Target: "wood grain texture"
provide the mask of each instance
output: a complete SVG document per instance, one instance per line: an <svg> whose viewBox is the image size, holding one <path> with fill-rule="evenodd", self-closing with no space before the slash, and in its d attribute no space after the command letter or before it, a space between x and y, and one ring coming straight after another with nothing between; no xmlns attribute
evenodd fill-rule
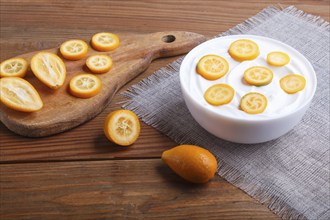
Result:
<svg viewBox="0 0 330 220"><path fill-rule="evenodd" d="M145 160L110 161L78 162L47 163L42 168L39 163L30 164L4 165L0 166L1 177L0 184L2 194L0 207L1 219L135 219L272 219L278 218L261 205L251 199L243 192L236 189L221 178L217 177L207 184L201 185L189 184L177 176L159 159Z"/></svg>
<svg viewBox="0 0 330 220"><path fill-rule="evenodd" d="M237 0L229 1L138 1L93 1L93 5L83 1L39 1L35 0L23 1L11 1L1 0L0 15L1 22L0 37L0 61L23 53L55 47L67 39L76 38L89 39L95 32L106 31L119 32L123 34L155 32L165 30L186 30L202 34L211 37L234 26L257 13L263 8L273 4L283 8L293 4L306 12L321 16L329 22L329 0L272 1L268 0L258 1L241 1ZM0 122L0 129L1 161L32 160L56 160L123 157L139 157L140 152L144 150L151 157L159 156L162 151L176 144L150 127L143 124L143 131L135 149L117 152L113 150L110 143L103 137L102 124L107 114L113 110L121 107L117 103L124 101L120 95L116 95L110 105L98 116L84 125L74 129L68 133L64 133L48 138L37 139L20 137L13 134ZM177 58L155 60L145 72L125 86L119 93L164 66Z"/></svg>
<svg viewBox="0 0 330 220"><path fill-rule="evenodd" d="M194 217L200 219L279 219L266 208L240 190L218 177L205 186L196 187L184 182L155 158L159 158L163 150L176 146L174 142L151 127L142 123L142 132L137 142L131 148L120 148L110 143L103 134L102 126L107 113L119 108L124 98L117 94L105 110L95 118L84 124L67 132L44 138L27 138L16 135L0 123L0 175L0 219L60 219L73 219L78 216L82 219L138 219L143 217L153 219L159 216L165 219L185 219ZM122 34L142 34L168 30L189 31L211 37L232 27L252 16L271 4L283 8L292 5L308 13L320 16L329 22L329 0L237 0L225 1L211 0L163 1L157 0L89 1L39 0L0 0L0 61L24 53L56 47L63 41L73 38L89 39L93 34L102 31L109 31ZM178 57L156 59L146 71L124 86L119 93L178 58Z"/></svg>

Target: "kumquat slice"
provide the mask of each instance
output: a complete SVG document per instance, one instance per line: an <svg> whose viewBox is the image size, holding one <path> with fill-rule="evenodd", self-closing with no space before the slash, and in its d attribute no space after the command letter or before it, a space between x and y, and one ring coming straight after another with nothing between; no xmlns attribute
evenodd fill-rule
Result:
<svg viewBox="0 0 330 220"><path fill-rule="evenodd" d="M245 94L241 99L240 106L243 111L249 114L258 114L264 112L265 108L266 110L267 104L268 102L266 97L262 94L254 92L252 92Z"/></svg>
<svg viewBox="0 0 330 220"><path fill-rule="evenodd" d="M79 60L86 56L86 55L88 51L88 47L87 43L82 40L69 40L65 42L60 46L60 51L62 55L65 59L72 60Z"/></svg>
<svg viewBox="0 0 330 220"><path fill-rule="evenodd" d="M259 48L257 44L254 41L246 39L241 39L233 42L230 46L230 47L228 51L231 57L235 60L241 62L247 60L252 60L258 57L260 52L259 53Z"/></svg>
<svg viewBox="0 0 330 220"><path fill-rule="evenodd" d="M273 72L269 69L265 67L261 66L253 66L245 71L244 74L243 79L244 77L245 81L252 85L259 86L263 86L268 84L272 81L273 77Z"/></svg>
<svg viewBox="0 0 330 220"><path fill-rule="evenodd" d="M235 92L233 88L230 85L226 84L217 84L208 88L204 94L204 97L205 99L209 104L217 106L227 104L231 102L234 96Z"/></svg>
<svg viewBox="0 0 330 220"><path fill-rule="evenodd" d="M111 68L113 63L112 64L112 60L109 56L105 55L92 55L94 56L90 56L86 61L86 64L90 71L94 73L100 74L108 72Z"/></svg>
<svg viewBox="0 0 330 220"><path fill-rule="evenodd" d="M26 60L22 58L12 58L2 62L0 65L0 77L11 77L9 76L16 77L24 77L26 74L28 68L28 64Z"/></svg>
<svg viewBox="0 0 330 220"><path fill-rule="evenodd" d="M306 81L304 77L300 75L296 74L290 74L280 79L280 85L283 90L287 93L289 94L293 94L298 92L304 89L306 84Z"/></svg>
<svg viewBox="0 0 330 220"><path fill-rule="evenodd" d="M101 87L101 83L100 79L96 76L92 74L79 74L71 79L70 82L70 93L75 96L81 98L88 98L92 97L96 95L100 92Z"/></svg>
<svg viewBox="0 0 330 220"><path fill-rule="evenodd" d="M229 65L227 61L222 57L217 55L207 55L202 57L199 61L197 65L196 71L207 80L215 80L220 78L225 75L228 71L229 69Z"/></svg>
<svg viewBox="0 0 330 220"><path fill-rule="evenodd" d="M127 110L116 110L108 115L105 121L104 126L104 132L107 138L112 142L121 146L127 146L131 145L136 141L139 136L140 132L140 123L138 118L134 112Z"/></svg>
<svg viewBox="0 0 330 220"><path fill-rule="evenodd" d="M95 34L92 38L91 43L91 44L94 49L98 51L106 52L111 51L119 47L119 40L118 36L112 33L106 32L103 32Z"/></svg>
<svg viewBox="0 0 330 220"><path fill-rule="evenodd" d="M267 61L269 65L276 66L283 66L289 63L290 62L290 58L289 55L283 52L272 52L267 55Z"/></svg>

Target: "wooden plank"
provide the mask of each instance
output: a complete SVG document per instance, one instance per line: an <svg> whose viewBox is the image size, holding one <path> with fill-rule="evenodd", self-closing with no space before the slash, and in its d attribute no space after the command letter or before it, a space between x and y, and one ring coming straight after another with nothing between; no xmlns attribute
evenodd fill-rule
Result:
<svg viewBox="0 0 330 220"><path fill-rule="evenodd" d="M329 20L329 0L296 0L280 1L272 0L254 1L250 0L244 1L239 0L223 1L201 0L179 1L174 0L164 1L108 1L96 0L91 4L85 1L72 1L68 2L64 0L54 1L49 0L43 1L21 1L1 0L1 16L4 27L14 27L22 32L36 28L35 36L38 37L40 33L52 36L63 35L63 33L68 36L74 33L78 28L83 28L85 33L91 31L108 29L135 32L150 32L163 31L168 30L170 26L176 30L182 30L196 32L197 29L203 34L207 33L211 36L226 30L253 15L262 9L272 4L280 6L284 8L289 5L294 5L308 13L317 14ZM58 33L52 30L53 28L63 30ZM11 35L17 35L17 32L12 32ZM8 33L2 37L8 38Z"/></svg>
<svg viewBox="0 0 330 220"><path fill-rule="evenodd" d="M0 165L0 171L1 175L0 184L1 195L0 200L0 219L132 219L279 219L273 213L243 192L217 176L207 184L203 185L189 184L176 175L159 159L150 159L146 160L131 160L76 162L38 163Z"/></svg>
<svg viewBox="0 0 330 220"><path fill-rule="evenodd" d="M55 47L65 40L72 38L79 38L88 39L96 32L105 30L124 33L151 32L166 30L183 30L197 32L210 37L228 29L254 15L262 9L271 4L279 5L283 8L289 5L294 5L308 13L319 15L329 21L330 11L329 0L305 0L273 1L269 0L257 1L248 0L244 1L235 0L229 1L124 1L94 1L90 6L89 2L73 1L68 2L63 0L55 1L19 1L1 0L0 14L1 18L0 60L31 51ZM25 161L82 159L99 158L114 158L149 157L158 157L163 150L176 144L147 125L142 125L141 137L133 147L124 149L115 147L106 140L102 132L102 126L105 116L111 111L120 107L117 103L123 100L118 94L109 106L95 119L71 131L50 137L37 139L21 137L10 132L0 122L0 161L7 162L21 160ZM155 61L141 76L130 82L128 86L133 84L176 59L169 58ZM127 86L121 90L126 90Z"/></svg>

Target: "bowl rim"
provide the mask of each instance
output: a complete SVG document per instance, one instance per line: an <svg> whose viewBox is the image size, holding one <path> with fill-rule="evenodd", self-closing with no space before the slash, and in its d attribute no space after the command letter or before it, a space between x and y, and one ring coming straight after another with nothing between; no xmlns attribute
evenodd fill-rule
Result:
<svg viewBox="0 0 330 220"><path fill-rule="evenodd" d="M235 35L231 35L216 37L207 41L206 41L192 49L184 58L180 66L179 76L182 92L189 96L190 100L196 105L197 105L201 108L207 112L222 118L229 120L240 122L269 122L285 118L299 112L303 109L310 104L315 94L317 87L317 79L315 71L312 65L308 59L302 54L297 50L289 45L282 42L278 40L272 38L256 35L252 35L239 34ZM194 51L202 47L206 44L208 44L212 41L217 41L224 38L247 38L245 39L253 38L257 38L271 41L289 48L299 54L305 63L309 66L312 71L311 76L315 82L315 85L313 86L312 93L306 101L302 105L295 109L284 114L281 114L277 116L268 118L253 118L249 119L243 118L238 118L231 116L219 114L219 112L212 109L206 108L202 105L202 103L197 101L192 97L188 91L187 87L187 83L184 83L183 76L183 69L186 65L188 59ZM184 95L185 102L187 101Z"/></svg>

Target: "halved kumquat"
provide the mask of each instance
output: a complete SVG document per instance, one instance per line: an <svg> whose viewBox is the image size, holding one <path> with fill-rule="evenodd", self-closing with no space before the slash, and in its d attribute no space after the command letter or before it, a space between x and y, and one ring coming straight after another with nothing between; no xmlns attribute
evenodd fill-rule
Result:
<svg viewBox="0 0 330 220"><path fill-rule="evenodd" d="M27 81L19 77L5 77L0 79L0 92L1 94L0 99L3 104L10 108L18 111L27 112L34 112L39 110L43 107L43 103L38 93L34 87Z"/></svg>
<svg viewBox="0 0 330 220"><path fill-rule="evenodd" d="M42 82L47 86L52 89L57 89L63 85L66 77L66 68L64 63L61 58L54 54L49 52L40 52L38 53L32 57L31 62L31 68L35 76Z"/></svg>

